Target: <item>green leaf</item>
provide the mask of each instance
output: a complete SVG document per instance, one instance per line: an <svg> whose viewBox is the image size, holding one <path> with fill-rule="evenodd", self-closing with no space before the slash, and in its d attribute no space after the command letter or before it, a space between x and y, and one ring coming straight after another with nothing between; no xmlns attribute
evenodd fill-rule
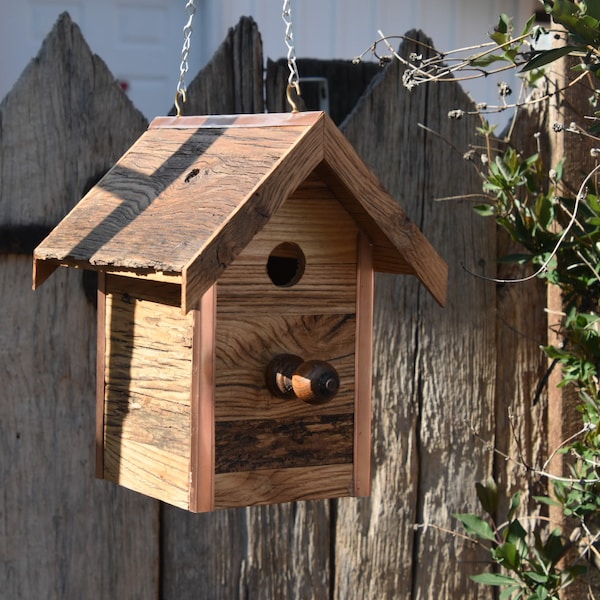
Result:
<svg viewBox="0 0 600 600"><path fill-rule="evenodd" d="M600 0L586 0L586 14L596 19L596 20L600 20Z"/></svg>
<svg viewBox="0 0 600 600"><path fill-rule="evenodd" d="M506 542L496 548L495 551L496 560L503 566L512 569L518 568L520 561L520 557L516 545L510 542Z"/></svg>
<svg viewBox="0 0 600 600"><path fill-rule="evenodd" d="M574 51L579 49L579 47L573 46L561 46L563 47L554 48L549 50L539 51L535 53L533 58L530 60L522 67L521 72L526 72L534 69L538 69L565 56Z"/></svg>
<svg viewBox="0 0 600 600"><path fill-rule="evenodd" d="M474 57L469 59L469 63L471 66L486 67L496 62L506 60L502 55L489 54L485 53L487 54L474 56Z"/></svg>
<svg viewBox="0 0 600 600"><path fill-rule="evenodd" d="M490 216L494 216L495 214L495 210L493 206L488 204L484 204L482 205L478 205L473 207L474 211L481 216L487 217Z"/></svg>
<svg viewBox="0 0 600 600"><path fill-rule="evenodd" d="M598 21L591 16L581 14L580 6L567 0L553 0L553 2L549 2L545 0L546 11L550 12L555 22L559 23L565 26L575 39L583 44L594 44L598 39L600 32L597 27Z"/></svg>
<svg viewBox="0 0 600 600"><path fill-rule="evenodd" d="M532 581L536 583L544 584L548 582L548 574L541 574L533 571L523 572L523 576Z"/></svg>
<svg viewBox="0 0 600 600"><path fill-rule="evenodd" d="M529 19L526 24L522 31L521 35L525 35L529 33L532 29L535 23L536 19L536 14L533 14Z"/></svg>
<svg viewBox="0 0 600 600"><path fill-rule="evenodd" d="M533 496L533 498L536 502L550 506L558 507L562 506L561 504L552 498L545 496Z"/></svg>
<svg viewBox="0 0 600 600"><path fill-rule="evenodd" d="M513 520L515 521L511 521L505 534L506 538L506 541L510 542L514 544L526 538L527 534L526 530L522 526L518 520Z"/></svg>
<svg viewBox="0 0 600 600"><path fill-rule="evenodd" d="M523 264L527 264L532 261L533 255L529 254L521 253L515 253L506 255L497 260L501 263L515 263L523 265Z"/></svg>
<svg viewBox="0 0 600 600"><path fill-rule="evenodd" d="M493 479L489 478L485 484L477 483L475 484L476 488L476 492L483 509L484 509L486 513L493 515L498 507L499 497L498 487Z"/></svg>
<svg viewBox="0 0 600 600"><path fill-rule="evenodd" d="M508 600L512 598L513 594L521 589L520 586L512 586L505 589L500 593L499 600Z"/></svg>
<svg viewBox="0 0 600 600"><path fill-rule="evenodd" d="M460 521L465 529L470 535L474 535L482 539L492 541L496 541L496 538L492 529L488 522L476 515L467 513L460 513L452 515Z"/></svg>
<svg viewBox="0 0 600 600"><path fill-rule="evenodd" d="M598 196L595 194L588 193L587 197L587 201L591 210L597 215L600 215L600 202Z"/></svg>
<svg viewBox="0 0 600 600"><path fill-rule="evenodd" d="M520 504L520 492L517 492L511 499L508 516L509 520L513 518Z"/></svg>
<svg viewBox="0 0 600 600"><path fill-rule="evenodd" d="M544 548L547 556L554 564L558 562L568 548L563 544L561 537L561 533L560 529L555 529L549 536Z"/></svg>
<svg viewBox="0 0 600 600"><path fill-rule="evenodd" d="M470 576L470 579L480 584L496 586L510 585L514 586L517 582L512 578L501 574L491 573L483 573L479 574Z"/></svg>
<svg viewBox="0 0 600 600"><path fill-rule="evenodd" d="M542 229L547 230L553 222L555 214L552 199L548 195L540 194L536 202L535 208L539 223Z"/></svg>

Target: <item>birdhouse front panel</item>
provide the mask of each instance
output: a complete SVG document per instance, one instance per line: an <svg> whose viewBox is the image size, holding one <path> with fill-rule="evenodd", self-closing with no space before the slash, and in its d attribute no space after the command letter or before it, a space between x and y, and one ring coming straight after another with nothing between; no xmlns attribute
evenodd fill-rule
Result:
<svg viewBox="0 0 600 600"><path fill-rule="evenodd" d="M215 432L215 507L223 507L308 498L343 496L354 493L355 433L354 413L357 401L365 404L365 414L370 412L370 359L357 374L357 280L359 267L372 280L371 266L364 254L358 259L359 229L332 193L318 178L312 177L291 196L219 279L217 297ZM296 397L282 398L274 395L265 382L265 368L277 355L294 355L305 361L318 361L329 364L339 376L339 387L333 396L302 399ZM368 378L369 395L357 399L356 376ZM372 322L367 305L361 318ZM365 349L370 347L370 337L363 341Z"/></svg>

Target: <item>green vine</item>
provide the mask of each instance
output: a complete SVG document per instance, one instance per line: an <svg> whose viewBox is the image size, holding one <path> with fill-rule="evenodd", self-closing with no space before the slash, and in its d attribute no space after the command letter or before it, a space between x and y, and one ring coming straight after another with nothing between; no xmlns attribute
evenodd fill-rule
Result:
<svg viewBox="0 0 600 600"><path fill-rule="evenodd" d="M484 201L474 208L481 216L494 218L523 250L503 260L532 266L534 275L561 289L564 300L564 313L557 333L561 344L544 348L546 355L562 368L562 386L571 386L578 393L582 429L553 452L569 455L569 477L553 476L542 469L527 468L538 477L546 477L553 487L553 495L533 497L537 505L534 516L521 517L519 492L509 499L508 517L504 523L496 523L500 492L494 480L476 484L477 495L485 515L455 514L469 536L488 549L493 570L471 576L475 582L500 588L499 598L558 599L562 590L587 571L587 563L600 559L600 474L600 200L596 178L600 164L584 177L575 196L563 192L563 168L567 155L556 165L545 165L540 151L527 156L508 142L501 151L491 150L499 144L492 140L494 128L485 120L485 114L519 107L528 102L509 104L510 85L501 83L499 106L478 105L471 114L461 110L449 110L449 117L456 120L475 113L483 120L477 132L486 138L487 153L473 149L465 156L479 167ZM553 21L565 28L552 32L563 41L552 49L537 50L536 45L546 31L531 18L519 35L515 35L511 19L502 14L489 42L480 46L474 55L472 48L440 54L428 46L423 54L413 53L407 60L394 52L387 38L380 39L369 48L382 64L395 57L407 66L402 80L408 89L433 81L455 81L516 68L528 86L544 81L546 66L565 56L576 57L575 82L585 77L595 85L600 74L600 0L544 0L543 5ZM538 516L547 505L559 506L566 518L575 520L580 537L575 558L569 551L575 543L558 529L549 530L548 519ZM594 139L600 128L593 123L586 131L575 124L555 123L554 132ZM383 42L392 55L380 56L376 48ZM591 99L591 111L598 105L600 90L596 90ZM545 102L551 97L542 93L533 102ZM591 151L593 157L600 156L600 149ZM598 111L593 116L600 122Z"/></svg>
<svg viewBox="0 0 600 600"><path fill-rule="evenodd" d="M544 348L547 355L562 367L562 386L572 386L579 393L582 428L579 437L558 450L570 456L570 476L552 478L553 497L534 497L538 505L553 504L560 507L566 517L576 520L589 554L595 551L598 534L593 524L600 513L600 403L598 384L600 365L600 200L597 193L596 168L587 175L575 197L561 194L564 160L550 168L544 166L541 151L526 157L509 144L503 151L487 160L487 169L481 171L485 202L474 208L480 215L494 217L524 251L503 260L532 265L535 275L560 288L563 292L565 311L558 333L562 344ZM487 518L463 514L455 515L469 534L488 546L491 561L499 570L471 576L476 582L502 588L500 598L559 599L559 592L587 571L586 561L566 554L572 544L558 528L548 532L546 523L539 517L532 517L534 525L527 529L516 515L520 502L519 494L512 497L507 521L501 525L494 523L499 493L494 481L477 485L478 496ZM536 51L534 45L541 32L531 19L519 38L513 38L512 22L503 14L491 38L503 52L487 53L472 60L471 65L479 66L505 62L514 64L531 83L539 80L542 69L554 61L568 55L580 58L575 70L593 78L600 73L600 1L573 2L559 1L544 2L546 11L569 32L562 46ZM582 132L574 125L555 124L554 129L566 135L584 133L591 138L596 131ZM480 132L489 136L489 127L486 122Z"/></svg>

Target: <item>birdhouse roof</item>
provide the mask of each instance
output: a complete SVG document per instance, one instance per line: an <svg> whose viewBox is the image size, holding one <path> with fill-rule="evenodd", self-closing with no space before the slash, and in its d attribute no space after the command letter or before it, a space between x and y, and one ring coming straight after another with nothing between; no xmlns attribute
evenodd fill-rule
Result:
<svg viewBox="0 0 600 600"><path fill-rule="evenodd" d="M328 116L324 112L191 117L159 117L34 251L34 288L40 285L60 264L111 272L126 272L149 275L180 276L182 284L182 308L187 312L277 211L286 198L313 172L323 179L373 244L374 266L378 271L416 275L441 305L445 300L447 267L425 237L383 187Z"/></svg>

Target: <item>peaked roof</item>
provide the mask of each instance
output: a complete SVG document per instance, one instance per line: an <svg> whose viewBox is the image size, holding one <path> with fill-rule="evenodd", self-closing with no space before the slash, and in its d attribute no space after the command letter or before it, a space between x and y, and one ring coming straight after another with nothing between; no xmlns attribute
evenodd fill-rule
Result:
<svg viewBox="0 0 600 600"><path fill-rule="evenodd" d="M149 128L34 251L34 288L40 285L60 264L116 272L159 273L182 276L182 309L187 312L268 221L287 197L314 171L330 186L343 206L367 234L373 245L375 270L416 275L441 305L445 302L447 266L423 235L388 193L327 115L322 112L193 117L158 117Z"/></svg>

